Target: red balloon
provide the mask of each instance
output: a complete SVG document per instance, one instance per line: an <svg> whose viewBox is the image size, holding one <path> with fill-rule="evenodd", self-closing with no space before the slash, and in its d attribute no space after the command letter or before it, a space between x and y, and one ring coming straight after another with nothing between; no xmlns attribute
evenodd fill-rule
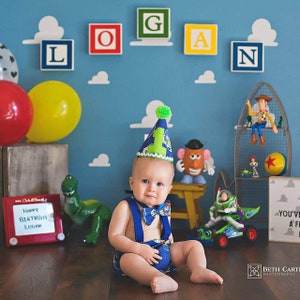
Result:
<svg viewBox="0 0 300 300"><path fill-rule="evenodd" d="M25 137L31 126L33 119L33 106L30 98L25 90L17 84L11 81L4 80L0 80L0 146L8 146L16 143Z"/></svg>

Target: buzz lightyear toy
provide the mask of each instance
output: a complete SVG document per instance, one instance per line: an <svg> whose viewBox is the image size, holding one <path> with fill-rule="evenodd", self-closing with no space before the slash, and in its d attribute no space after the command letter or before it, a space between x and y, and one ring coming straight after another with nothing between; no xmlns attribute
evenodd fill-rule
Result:
<svg viewBox="0 0 300 300"><path fill-rule="evenodd" d="M228 222L236 228L237 230L242 231L245 229L244 224L241 223L233 219L232 214L236 214L240 215L240 219L243 219L243 214L237 202L236 196L231 194L231 192L227 190L222 190L219 188L216 196L216 200L210 208L209 212L210 216L210 221L204 225L206 228L210 228L222 220Z"/></svg>

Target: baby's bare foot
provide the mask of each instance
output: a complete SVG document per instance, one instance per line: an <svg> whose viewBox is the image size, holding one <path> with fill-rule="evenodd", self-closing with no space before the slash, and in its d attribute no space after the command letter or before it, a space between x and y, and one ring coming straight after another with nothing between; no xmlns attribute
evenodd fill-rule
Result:
<svg viewBox="0 0 300 300"><path fill-rule="evenodd" d="M190 277L190 280L195 283L208 283L219 284L223 284L223 278L213 271L205 268L197 268L197 269L193 271Z"/></svg>
<svg viewBox="0 0 300 300"><path fill-rule="evenodd" d="M178 285L176 281L170 277L164 274L154 277L151 283L151 288L153 293L158 294L163 293L176 291L178 289Z"/></svg>

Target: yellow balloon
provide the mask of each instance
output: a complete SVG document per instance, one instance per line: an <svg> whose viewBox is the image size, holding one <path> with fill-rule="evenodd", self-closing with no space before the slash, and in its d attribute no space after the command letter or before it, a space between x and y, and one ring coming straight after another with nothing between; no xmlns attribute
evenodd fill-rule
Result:
<svg viewBox="0 0 300 300"><path fill-rule="evenodd" d="M46 81L37 85L30 90L28 94L33 104L33 121L31 127L27 133L27 137L30 142L45 143L53 142L61 139L65 137L73 131L79 122L81 115L81 104L80 99L74 89L65 83L58 81Z"/></svg>

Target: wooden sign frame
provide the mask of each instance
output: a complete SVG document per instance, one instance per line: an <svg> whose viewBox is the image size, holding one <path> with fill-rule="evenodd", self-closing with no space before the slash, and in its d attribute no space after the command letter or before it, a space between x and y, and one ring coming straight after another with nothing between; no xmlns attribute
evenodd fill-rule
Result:
<svg viewBox="0 0 300 300"><path fill-rule="evenodd" d="M3 197L3 211L5 231L6 241L6 246L9 247L33 244L39 244L56 242L65 240L65 236L63 232L63 227L61 215L60 196L59 194L43 194L41 195L32 195L8 197Z"/></svg>

